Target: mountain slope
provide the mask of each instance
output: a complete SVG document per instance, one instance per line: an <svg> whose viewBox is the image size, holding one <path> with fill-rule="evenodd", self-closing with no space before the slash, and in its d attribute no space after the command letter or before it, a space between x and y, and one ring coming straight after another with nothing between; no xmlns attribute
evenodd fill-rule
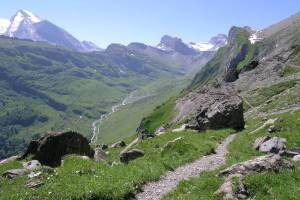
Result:
<svg viewBox="0 0 300 200"><path fill-rule="evenodd" d="M31 138L51 130L58 130L70 128L83 132L86 136L91 137L90 129L92 121L96 119L102 114L110 110L111 106L119 101L130 92L158 80L182 75L179 71L172 67L138 54L132 56L130 51L122 49L110 48L104 52L94 53L82 53L70 51L43 43L14 39L2 36L0 39L0 72L1 98L0 103L1 109L0 113L1 123L0 135L1 139L1 144L0 157L11 155L21 150Z"/></svg>

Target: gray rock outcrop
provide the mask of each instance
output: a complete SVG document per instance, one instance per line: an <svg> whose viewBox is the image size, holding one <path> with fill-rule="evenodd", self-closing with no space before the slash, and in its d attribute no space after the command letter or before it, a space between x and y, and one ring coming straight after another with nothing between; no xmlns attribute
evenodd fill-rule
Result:
<svg viewBox="0 0 300 200"><path fill-rule="evenodd" d="M176 104L177 113L178 113L173 121L175 123L183 122L187 122L187 128L199 130L212 129L231 128L239 130L243 128L245 123L243 113L243 99L232 89L228 87L221 87L219 88L210 88L202 89L196 92L192 92L186 96L178 100Z"/></svg>

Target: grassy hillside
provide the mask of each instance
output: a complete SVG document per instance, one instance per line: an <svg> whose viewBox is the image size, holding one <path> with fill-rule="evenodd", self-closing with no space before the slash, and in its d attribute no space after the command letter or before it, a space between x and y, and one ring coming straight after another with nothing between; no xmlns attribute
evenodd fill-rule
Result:
<svg viewBox="0 0 300 200"><path fill-rule="evenodd" d="M124 107L119 111L113 114L106 120L104 120L100 127L100 132L97 143L110 143L127 137L136 134L136 130L140 123L143 118L151 114L157 106L159 106L173 96L176 96L180 91L186 87L190 80L188 77L173 79L166 79L159 81L155 82L144 87L137 91L134 95L138 97L144 97L136 102L131 103Z"/></svg>
<svg viewBox="0 0 300 200"><path fill-rule="evenodd" d="M87 137L91 137L91 123L102 114L110 111L111 106L122 100L129 92L143 87L148 84L168 78L172 79L182 75L173 67L151 59L144 55L131 52L127 49L109 49L105 52L95 53L78 53L42 43L0 37L0 108L1 127L0 132L0 158L6 157L15 154L23 149L30 139L47 132L68 129L80 131Z"/></svg>

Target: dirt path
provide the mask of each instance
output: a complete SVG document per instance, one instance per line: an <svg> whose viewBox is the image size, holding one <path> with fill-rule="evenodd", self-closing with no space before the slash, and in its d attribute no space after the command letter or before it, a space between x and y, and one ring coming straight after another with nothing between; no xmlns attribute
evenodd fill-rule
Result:
<svg viewBox="0 0 300 200"><path fill-rule="evenodd" d="M188 178L198 176L202 172L207 171L211 171L216 169L225 163L225 159L227 152L227 148L228 144L234 140L236 134L228 136L216 149L216 154L205 156L191 163L178 168L175 171L169 172L160 178L160 180L156 182L151 182L147 184L143 187L143 192L136 195L136 200L158 200L163 198L163 196L172 191L176 188L180 181L188 179Z"/></svg>

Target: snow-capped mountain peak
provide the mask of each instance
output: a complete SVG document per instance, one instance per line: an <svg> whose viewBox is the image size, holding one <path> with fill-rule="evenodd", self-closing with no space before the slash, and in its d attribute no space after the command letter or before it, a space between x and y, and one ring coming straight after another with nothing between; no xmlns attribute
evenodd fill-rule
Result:
<svg viewBox="0 0 300 200"><path fill-rule="evenodd" d="M9 20L0 18L0 35L5 33L10 25L10 21Z"/></svg>
<svg viewBox="0 0 300 200"><path fill-rule="evenodd" d="M11 23L9 27L8 28L7 32L8 36L13 37L15 32L19 29L19 27L23 24L27 26L29 26L38 23L42 21L43 20L29 11L22 9L21 9L10 19Z"/></svg>

